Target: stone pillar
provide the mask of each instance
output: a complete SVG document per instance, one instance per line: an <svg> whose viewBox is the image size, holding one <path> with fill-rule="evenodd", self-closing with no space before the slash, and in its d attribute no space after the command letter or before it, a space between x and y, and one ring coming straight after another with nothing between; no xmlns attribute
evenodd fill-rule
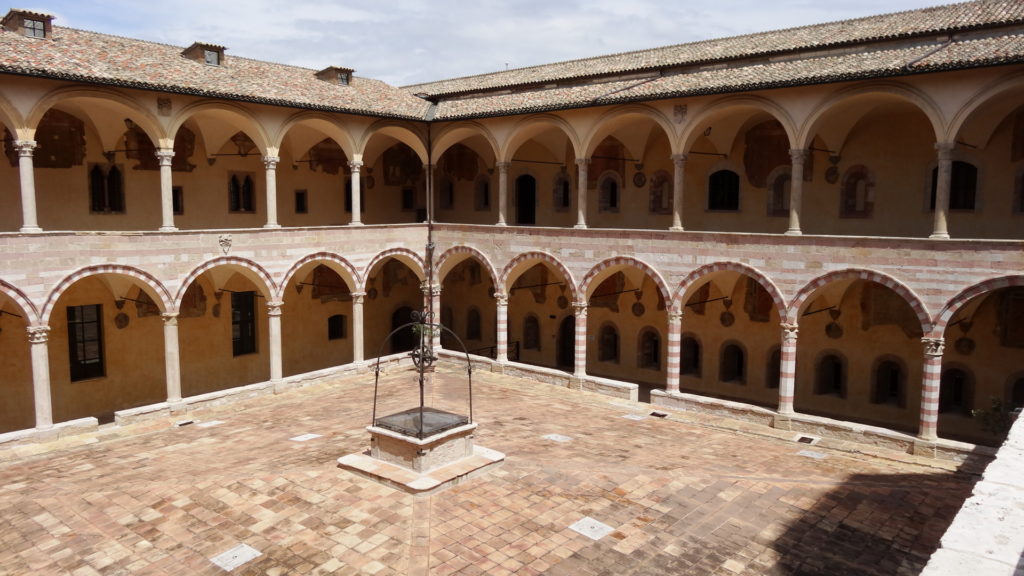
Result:
<svg viewBox="0 0 1024 576"><path fill-rule="evenodd" d="M937 431L940 391L942 360L944 349L944 340L940 338L927 338L921 338L924 345L924 362L919 423L919 438L926 441L933 441L937 439Z"/></svg>
<svg viewBox="0 0 1024 576"><path fill-rule="evenodd" d="M499 171L498 190L498 226L507 226L506 217L508 202L508 171L510 166L510 162L499 162L495 164Z"/></svg>
<svg viewBox="0 0 1024 576"><path fill-rule="evenodd" d="M674 168L673 179L673 205L672 224L669 230L680 231L684 229L682 223L683 201L683 194L685 170L685 163L689 157L685 154L675 154L671 156Z"/></svg>
<svg viewBox="0 0 1024 576"><path fill-rule="evenodd" d="M23 224L19 232L26 233L42 232L37 220L36 195L34 180L33 152L37 145L35 141L29 140L16 140L14 145L19 157L20 188L23 217Z"/></svg>
<svg viewBox="0 0 1024 576"><path fill-rule="evenodd" d="M790 415L794 413L795 384L798 329L798 324L782 323L782 344L780 353L779 398L778 413L785 415Z"/></svg>
<svg viewBox="0 0 1024 576"><path fill-rule="evenodd" d="M586 218L587 206L588 168L590 162L590 158L577 158L576 162L578 169L577 204L577 222L574 228L587 228Z"/></svg>
<svg viewBox="0 0 1024 576"><path fill-rule="evenodd" d="M270 358L270 380L275 386L275 392L278 384L283 380L282 344L281 335L281 319L283 302L275 302L267 302L268 328L268 335Z"/></svg>
<svg viewBox="0 0 1024 576"><path fill-rule="evenodd" d="M427 222L435 222L435 217L434 208L435 204L434 193L434 172L435 164L424 164L424 169L426 176L426 202Z"/></svg>
<svg viewBox="0 0 1024 576"><path fill-rule="evenodd" d="M424 296L424 306L426 310L430 311L432 315L428 321L433 324L440 324L441 310L440 298L441 292L441 285L437 284L429 287L425 282L422 288ZM432 330L431 345L435 351L441 349L441 343L440 341L441 329Z"/></svg>
<svg viewBox="0 0 1024 576"><path fill-rule="evenodd" d="M28 327L27 329L30 346L33 381L35 416L35 427L39 430L45 430L53 427L53 423L48 352L48 340L49 326L41 325Z"/></svg>
<svg viewBox="0 0 1024 576"><path fill-rule="evenodd" d="M586 377L587 354L587 302L574 302L573 305L575 317L575 335L574 358L574 377L578 378L582 378Z"/></svg>
<svg viewBox="0 0 1024 576"><path fill-rule="evenodd" d="M949 239L947 224L953 162L952 157L955 146L955 142L938 142L934 145L938 153L938 159L936 183L935 205L933 221L933 230L930 236L931 239Z"/></svg>
<svg viewBox="0 0 1024 576"><path fill-rule="evenodd" d="M172 162L174 154L174 149L156 149L156 156L159 162L162 223L159 231L173 231L177 230L174 220L173 199L172 170Z"/></svg>
<svg viewBox="0 0 1024 576"><path fill-rule="evenodd" d="M353 343L353 362L358 364L364 362L364 331L363 320L365 292L352 293L352 313L353 317L352 321Z"/></svg>
<svg viewBox="0 0 1024 576"><path fill-rule="evenodd" d="M667 344L667 374L666 391L670 393L678 393L679 391L681 348L680 350L683 311L672 310L667 315L668 319Z"/></svg>
<svg viewBox="0 0 1024 576"><path fill-rule="evenodd" d="M275 156L264 156L263 160L266 170L266 192L267 222L263 228L280 228L277 218L277 194L276 167L281 158Z"/></svg>
<svg viewBox="0 0 1024 576"><path fill-rule="evenodd" d="M178 403L182 401L181 390L181 380L178 326L178 313L165 313L161 315L164 321L165 379L166 377L167 399L168 403Z"/></svg>
<svg viewBox="0 0 1024 576"><path fill-rule="evenodd" d="M361 226L361 172L362 162L354 161L348 163L351 170L351 218L350 225L355 226Z"/></svg>
<svg viewBox="0 0 1024 576"><path fill-rule="evenodd" d="M507 314L508 308L508 295L504 293L495 293L496 305L496 358L497 362L502 363L508 362L508 318Z"/></svg>
<svg viewBox="0 0 1024 576"><path fill-rule="evenodd" d="M789 219L789 227L785 234L790 235L802 235L800 220L801 216L802 194L804 167L808 152L806 149L791 149L790 154L792 160L791 177Z"/></svg>

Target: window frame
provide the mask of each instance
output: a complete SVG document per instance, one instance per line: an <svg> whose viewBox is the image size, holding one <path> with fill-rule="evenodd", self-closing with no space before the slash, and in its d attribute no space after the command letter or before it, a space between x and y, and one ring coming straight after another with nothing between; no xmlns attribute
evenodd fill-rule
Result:
<svg viewBox="0 0 1024 576"><path fill-rule="evenodd" d="M101 304L92 304L88 305L67 306L67 329L69 352L69 361L70 381L75 382L103 377L106 375L103 330L103 309ZM86 325L94 325L94 337L86 339ZM87 309L92 311L94 317L91 321L85 319ZM91 343L95 348L94 354L87 354L87 349Z"/></svg>
<svg viewBox="0 0 1024 576"><path fill-rule="evenodd" d="M708 184L706 201L707 205L706 210L710 212L739 212L741 202L740 179L739 175L736 171L726 168L715 171L708 175ZM723 187L726 183L731 184L735 183L735 189L723 190L719 190L712 187L717 184ZM718 181L728 176L729 182L724 183ZM732 200L727 204L731 205L734 204L734 207L724 206L726 200ZM727 193L730 197L726 198ZM715 177L721 174L718 178Z"/></svg>
<svg viewBox="0 0 1024 576"><path fill-rule="evenodd" d="M256 293L252 291L241 291L237 292L230 292L231 296L232 352L233 357L258 353L258 347L256 301Z"/></svg>

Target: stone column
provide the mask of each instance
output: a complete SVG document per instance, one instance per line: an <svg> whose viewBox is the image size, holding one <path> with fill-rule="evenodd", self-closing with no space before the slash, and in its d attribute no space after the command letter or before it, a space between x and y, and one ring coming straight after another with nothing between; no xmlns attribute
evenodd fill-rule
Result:
<svg viewBox="0 0 1024 576"><path fill-rule="evenodd" d="M363 322L365 292L352 293L352 313L353 317L352 321L353 343L353 362L358 364L363 362L365 358L364 345L364 329Z"/></svg>
<svg viewBox="0 0 1024 576"><path fill-rule="evenodd" d="M496 305L496 358L497 362L502 363L508 362L508 320L507 314L508 308L508 295L504 293L495 293Z"/></svg>
<svg viewBox="0 0 1024 576"><path fill-rule="evenodd" d="M789 227L785 234L790 235L802 235L800 220L801 216L802 195L804 166L808 152L806 149L790 149L790 155L792 160L791 175L789 222Z"/></svg>
<svg viewBox="0 0 1024 576"><path fill-rule="evenodd" d="M430 311L433 315L429 318L429 322L435 324L440 324L441 310L440 298L441 292L441 285L437 284L429 287L425 282L422 289L424 296L424 305L426 310ZM440 338L441 332L440 328L432 331L431 344L435 351L441 349L441 343Z"/></svg>
<svg viewBox="0 0 1024 576"><path fill-rule="evenodd" d="M936 183L935 206L933 220L933 230L930 236L931 239L949 239L947 224L953 162L952 157L955 146L955 142L938 142L934 145L938 153L938 159Z"/></svg>
<svg viewBox="0 0 1024 576"><path fill-rule="evenodd" d="M35 416L35 427L39 430L45 430L53 427L52 407L49 368L48 349L48 340L49 326L40 325L27 327L30 346L33 381Z"/></svg>
<svg viewBox="0 0 1024 576"><path fill-rule="evenodd" d="M684 229L682 223L683 199L683 195L685 168L685 163L689 157L685 154L675 154L671 156L674 168L673 179L673 209L672 224L669 230L680 231Z"/></svg>
<svg viewBox="0 0 1024 576"><path fill-rule="evenodd" d="M360 177L362 162L353 161L348 163L351 170L351 218L350 225L355 226L361 226L361 175Z"/></svg>
<svg viewBox="0 0 1024 576"><path fill-rule="evenodd" d="M173 231L177 230L174 220L173 199L172 170L172 162L174 154L174 149L156 149L156 156L158 160L160 168L160 183L162 224L159 231Z"/></svg>
<svg viewBox="0 0 1024 576"><path fill-rule="evenodd" d="M670 393L678 393L679 391L681 348L680 350L683 311L672 310L667 314L668 318L667 345L667 374L666 391Z"/></svg>
<svg viewBox="0 0 1024 576"><path fill-rule="evenodd" d="M578 169L577 204L577 222L574 228L587 228L586 218L587 206L588 168L590 162L590 158L578 158L576 162Z"/></svg>
<svg viewBox="0 0 1024 576"><path fill-rule="evenodd" d="M426 202L427 222L435 222L435 216L434 207L435 203L434 194L434 172L435 164L424 164L424 170L426 174Z"/></svg>
<svg viewBox="0 0 1024 576"><path fill-rule="evenodd" d="M574 302L573 305L575 317L575 335L574 358L574 377L578 378L582 378L586 377L587 354L587 302Z"/></svg>
<svg viewBox="0 0 1024 576"><path fill-rule="evenodd" d="M284 302L267 302L268 328L268 335L270 358L270 381L274 384L276 392L278 384L283 380L282 342L281 337L281 323L282 307Z"/></svg>
<svg viewBox="0 0 1024 576"><path fill-rule="evenodd" d="M926 441L933 441L937 439L937 431L940 391L942 360L944 349L944 338L921 338L924 345L924 362L919 423L919 438Z"/></svg>
<svg viewBox="0 0 1024 576"><path fill-rule="evenodd" d="M29 140L16 140L14 145L19 157L20 188L23 217L23 224L19 232L26 233L42 232L37 220L36 195L34 180L33 152L37 145L35 141Z"/></svg>
<svg viewBox="0 0 1024 576"><path fill-rule="evenodd" d="M164 321L165 379L166 377L167 399L168 403L178 403L182 401L181 390L181 380L178 326L178 312L160 314Z"/></svg>
<svg viewBox="0 0 1024 576"><path fill-rule="evenodd" d="M508 171L510 166L510 162L496 162L499 174L498 187L498 226L507 226L506 217L508 202Z"/></svg>
<svg viewBox="0 0 1024 576"><path fill-rule="evenodd" d="M790 415L794 413L795 384L798 329L798 325L794 323L782 323L782 344L780 353L779 398L778 413L785 415Z"/></svg>
<svg viewBox="0 0 1024 576"><path fill-rule="evenodd" d="M263 160L266 170L266 190L267 222L263 228L280 228L277 218L277 194L276 167L281 158L274 156L264 156Z"/></svg>

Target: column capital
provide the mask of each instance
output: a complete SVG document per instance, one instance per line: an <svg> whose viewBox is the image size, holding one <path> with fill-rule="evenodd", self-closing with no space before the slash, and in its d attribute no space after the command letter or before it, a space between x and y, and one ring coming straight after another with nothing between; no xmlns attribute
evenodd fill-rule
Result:
<svg viewBox="0 0 1024 576"><path fill-rule="evenodd" d="M685 314L685 312L681 310L670 310L667 315L670 322L678 322L682 319Z"/></svg>
<svg viewBox="0 0 1024 576"><path fill-rule="evenodd" d="M684 163L688 160L688 154L682 153L678 154L672 154L670 157L674 164L677 166Z"/></svg>
<svg viewBox="0 0 1024 576"><path fill-rule="evenodd" d="M591 158L576 158L575 162L577 166L586 166L590 164L591 162Z"/></svg>
<svg viewBox="0 0 1024 576"><path fill-rule="evenodd" d="M781 323L780 325L782 329L783 334L783 339L787 341L795 341L798 337L798 332L799 328L798 324L794 323Z"/></svg>
<svg viewBox="0 0 1024 576"><path fill-rule="evenodd" d="M585 317L587 314L588 306L587 302L576 301L571 304L577 317Z"/></svg>
<svg viewBox="0 0 1024 576"><path fill-rule="evenodd" d="M806 159L810 151L806 149L790 149L789 152L791 158L794 163L803 163Z"/></svg>
<svg viewBox="0 0 1024 576"><path fill-rule="evenodd" d="M14 146L17 151L19 156L32 156L34 151L37 146L37 142L33 140L14 140Z"/></svg>
<svg viewBox="0 0 1024 576"><path fill-rule="evenodd" d="M924 346L924 353L926 356L941 357L944 352L944 338L932 338L926 337L921 339Z"/></svg>
<svg viewBox="0 0 1024 576"><path fill-rule="evenodd" d="M494 163L496 167L499 171L499 173L503 173L508 171L509 167L511 166L511 162L503 161Z"/></svg>
<svg viewBox="0 0 1024 576"><path fill-rule="evenodd" d="M351 161L347 164L354 174L358 174L363 166L363 162L359 161Z"/></svg>
<svg viewBox="0 0 1024 576"><path fill-rule="evenodd" d="M267 170L274 170L280 161L280 157L276 156L263 156L262 160Z"/></svg>
<svg viewBox="0 0 1024 576"><path fill-rule="evenodd" d="M167 313L162 313L161 316L166 326L177 326L177 322L179 317L179 312L169 312Z"/></svg>
<svg viewBox="0 0 1024 576"><path fill-rule="evenodd" d="M175 154L173 149L160 148L155 151L155 155L158 160L160 166L171 166L174 155Z"/></svg>
<svg viewBox="0 0 1024 576"><path fill-rule="evenodd" d="M940 160L948 160L952 158L952 153L956 147L956 142L936 142L934 146L938 153Z"/></svg>
<svg viewBox="0 0 1024 576"><path fill-rule="evenodd" d="M503 292L496 292L494 297L498 306L508 306L508 294Z"/></svg>
<svg viewBox="0 0 1024 576"><path fill-rule="evenodd" d="M361 305L364 303L366 292L351 292L352 300L353 304L357 304Z"/></svg>
<svg viewBox="0 0 1024 576"><path fill-rule="evenodd" d="M284 302L278 301L270 301L266 303L267 308L267 312L268 316L276 316L278 317L282 315L282 307L284 304Z"/></svg>
<svg viewBox="0 0 1024 576"><path fill-rule="evenodd" d="M26 329L28 334L30 344L43 344L47 343L50 329L49 325L37 325L35 326L30 326Z"/></svg>

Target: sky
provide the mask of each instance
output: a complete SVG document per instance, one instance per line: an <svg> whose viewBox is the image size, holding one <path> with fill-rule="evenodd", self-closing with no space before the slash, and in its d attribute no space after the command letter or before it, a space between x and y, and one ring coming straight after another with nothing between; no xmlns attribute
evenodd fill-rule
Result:
<svg viewBox="0 0 1024 576"><path fill-rule="evenodd" d="M355 69L357 76L370 77L401 86L587 57L920 8L942 4L941 0L586 0L246 0L55 0L42 4L21 4L20 8L53 14L57 25L182 46L198 41L226 46L228 58L232 55L316 69L339 66Z"/></svg>

